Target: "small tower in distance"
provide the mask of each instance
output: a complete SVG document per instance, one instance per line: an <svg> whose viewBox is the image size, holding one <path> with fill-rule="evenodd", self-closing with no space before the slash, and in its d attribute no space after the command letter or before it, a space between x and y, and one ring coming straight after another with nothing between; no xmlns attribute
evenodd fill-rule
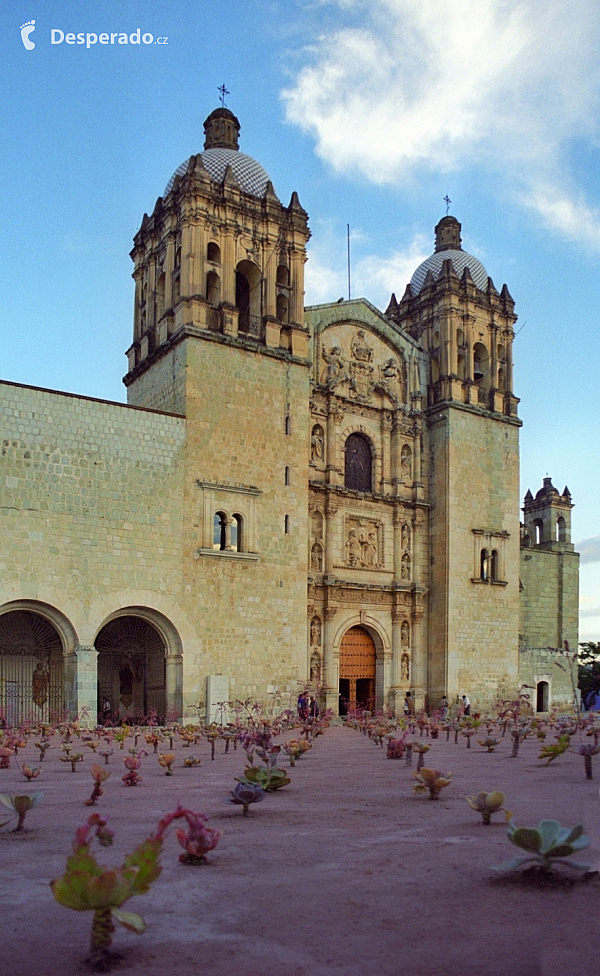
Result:
<svg viewBox="0 0 600 976"><path fill-rule="evenodd" d="M542 488L537 492L535 498L529 490L525 496L523 509L524 517L524 528L522 542L523 547L539 547L552 550L573 551L574 547L571 541L571 512L573 505L568 487L564 488L562 496L553 485L550 477L544 477Z"/></svg>

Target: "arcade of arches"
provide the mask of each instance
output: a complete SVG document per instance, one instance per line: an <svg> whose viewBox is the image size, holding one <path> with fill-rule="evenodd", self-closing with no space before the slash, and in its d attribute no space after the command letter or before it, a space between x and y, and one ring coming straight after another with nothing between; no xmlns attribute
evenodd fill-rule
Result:
<svg viewBox="0 0 600 976"><path fill-rule="evenodd" d="M79 646L69 647L67 635L60 632L60 627L48 618L47 611L32 609L6 609L0 613L0 718L7 727L27 722L56 722L82 713L101 720L143 719L153 715L158 722L163 722L168 712L179 715L181 708L180 695L182 663L181 655L174 654L157 626L141 616L126 613L109 620L99 631L93 648Z"/></svg>

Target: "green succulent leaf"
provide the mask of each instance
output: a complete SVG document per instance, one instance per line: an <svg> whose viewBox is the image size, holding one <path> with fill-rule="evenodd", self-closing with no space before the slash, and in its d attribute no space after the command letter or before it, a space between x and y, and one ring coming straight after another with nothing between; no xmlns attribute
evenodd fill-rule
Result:
<svg viewBox="0 0 600 976"><path fill-rule="evenodd" d="M146 924L142 916L136 913L124 912L116 908L111 908L111 914L113 918L127 929L141 935L146 930Z"/></svg>
<svg viewBox="0 0 600 976"><path fill-rule="evenodd" d="M555 820L542 820L538 826L538 830L541 840L541 846L540 850L544 853L548 851L562 840L561 835L564 831L559 822Z"/></svg>
<svg viewBox="0 0 600 976"><path fill-rule="evenodd" d="M491 869L498 872L506 872L516 870L518 869L526 863L534 861L535 859L531 857L517 857L510 861L500 865L492 866Z"/></svg>
<svg viewBox="0 0 600 976"><path fill-rule="evenodd" d="M517 828L513 831L509 831L509 838L515 845L520 847L525 850L533 852L540 852L542 844L541 832L534 828Z"/></svg>
<svg viewBox="0 0 600 976"><path fill-rule="evenodd" d="M151 837L138 846L132 854L125 858L124 868L134 867L137 871L133 882L132 894L142 894L148 891L150 886L159 876L162 870L159 861L160 854L162 847L162 838Z"/></svg>

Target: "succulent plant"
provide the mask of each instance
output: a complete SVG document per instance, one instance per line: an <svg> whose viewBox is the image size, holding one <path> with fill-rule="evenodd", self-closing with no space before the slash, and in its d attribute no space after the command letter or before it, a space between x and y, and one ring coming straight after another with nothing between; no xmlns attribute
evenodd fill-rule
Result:
<svg viewBox="0 0 600 976"><path fill-rule="evenodd" d="M102 785L111 775L110 771L103 769L99 764L94 764L91 769L90 773L94 781L94 787L92 793L89 798L85 801L85 805L89 806L94 805L99 797L103 794Z"/></svg>
<svg viewBox="0 0 600 976"><path fill-rule="evenodd" d="M51 888L55 898L63 906L79 911L89 910L94 912L91 937L91 951L88 963L97 971L108 972L113 956L109 951L116 922L140 935L145 929L145 922L139 914L121 911L121 906L132 896L145 893L161 871L159 859L163 841L159 834L150 837L137 847L132 854L126 857L121 868L109 870L100 867L90 852L90 845L95 835L101 846L111 846L114 834L107 828L106 823L98 814L92 814L84 825L77 830L73 847L74 853L68 858L66 871L62 878L51 881Z"/></svg>
<svg viewBox="0 0 600 976"><path fill-rule="evenodd" d="M544 820L539 823L537 828L529 827L518 827L511 818L507 835L513 844L527 852L526 856L518 857L507 863L492 868L497 871L502 872L522 869L526 867L534 868L547 873L559 863L584 872L589 869L589 864L563 860L572 854L589 847L590 839L583 832L584 828L580 825L570 828L563 828L559 822L554 820Z"/></svg>
<svg viewBox="0 0 600 976"><path fill-rule="evenodd" d="M159 754L158 759L159 765L166 769L166 776L172 776L173 772L172 767L176 757L174 752Z"/></svg>
<svg viewBox="0 0 600 976"><path fill-rule="evenodd" d="M501 740L498 739L492 736L487 736L482 740L477 740L479 744L483 747L485 747L488 753L495 751L495 747L501 744Z"/></svg>
<svg viewBox="0 0 600 976"><path fill-rule="evenodd" d="M417 771L418 772L423 768L424 764L424 756L427 751L431 748L431 744L422 744L417 741L413 741L411 745L412 745L412 752L418 752Z"/></svg>
<svg viewBox="0 0 600 976"><path fill-rule="evenodd" d="M295 765L296 760L300 759L305 752L309 751L312 747L310 743L305 740L291 739L288 742L283 744L281 748L288 755L290 762L290 767L296 766Z"/></svg>
<svg viewBox="0 0 600 976"><path fill-rule="evenodd" d="M558 736L558 740L556 744L552 745L543 746L539 755L538 758L548 760L544 765L548 765L557 758L568 750L570 743L570 737L568 733L565 733Z"/></svg>
<svg viewBox="0 0 600 976"><path fill-rule="evenodd" d="M505 810L505 819L510 820L512 814L503 807L504 795L501 791L494 791L489 793L481 792L474 796L466 796L466 799L472 809L482 813L482 820L484 825L490 825L492 813L497 812L502 809Z"/></svg>
<svg viewBox="0 0 600 976"><path fill-rule="evenodd" d="M31 780L37 778L40 774L41 770L41 766L32 766L24 763L21 770L27 782L31 782Z"/></svg>
<svg viewBox="0 0 600 976"><path fill-rule="evenodd" d="M76 765L84 760L84 757L82 753L71 753L71 747L67 747L68 750L67 755L58 757L60 760L71 764L71 771L74 773L76 770Z"/></svg>
<svg viewBox="0 0 600 976"><path fill-rule="evenodd" d="M201 759L198 757L193 756L195 755L191 755L183 759L182 765L185 767L193 767L197 766L201 764Z"/></svg>
<svg viewBox="0 0 600 976"><path fill-rule="evenodd" d="M221 831L208 827L206 814L200 813L195 813L178 805L176 810L162 819L159 824L159 833L161 837L167 826L175 820L185 818L188 824L188 831L181 829L176 830L177 840L183 848L185 853L181 854L179 858L179 862L190 865L198 865L206 863L206 854L216 847L222 835Z"/></svg>
<svg viewBox="0 0 600 976"><path fill-rule="evenodd" d="M286 786L291 782L290 778L286 775L285 771L276 767L274 763L267 766L253 766L247 767L244 771L244 776L239 779L239 783L249 783L259 785L266 792L273 792Z"/></svg>
<svg viewBox="0 0 600 976"><path fill-rule="evenodd" d="M141 766L141 756L129 756L124 758L124 764L128 772L122 776L122 780L126 786L136 786L142 779L138 772Z"/></svg>
<svg viewBox="0 0 600 976"><path fill-rule="evenodd" d="M231 803L243 805L243 815L247 817L249 806L254 803L263 800L266 794L261 785L240 780L235 788L226 799Z"/></svg>
<svg viewBox="0 0 600 976"><path fill-rule="evenodd" d="M413 787L413 793L418 793L429 792L429 800L438 800L440 791L451 782L452 772L444 774L440 771L426 767L422 767L420 772L413 772L413 776L419 781Z"/></svg>
<svg viewBox="0 0 600 976"><path fill-rule="evenodd" d="M592 768L592 757L600 752L600 745L592 743L580 743L577 749L578 753L583 756L586 775L586 778L590 780L593 779Z"/></svg>
<svg viewBox="0 0 600 976"><path fill-rule="evenodd" d="M0 796L0 803L18 815L18 821L17 826L14 830L15 833L21 833L24 829L24 822L27 812L38 804L43 797L43 793L25 794L20 794L2 793ZM9 818L3 822L4 824L8 822Z"/></svg>

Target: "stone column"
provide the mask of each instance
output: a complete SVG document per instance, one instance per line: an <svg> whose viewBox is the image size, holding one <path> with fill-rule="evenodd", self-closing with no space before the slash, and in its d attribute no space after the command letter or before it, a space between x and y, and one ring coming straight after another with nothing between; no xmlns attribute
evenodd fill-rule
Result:
<svg viewBox="0 0 600 976"><path fill-rule="evenodd" d="M396 509L393 516L393 557L394 583L401 583L401 567L402 553L401 530L401 526L404 520L400 510Z"/></svg>
<svg viewBox="0 0 600 976"><path fill-rule="evenodd" d="M98 651L93 647L81 645L74 649L75 665L74 670L73 703L75 714L83 727L95 727L97 723L98 704L97 699L97 665Z"/></svg>
<svg viewBox="0 0 600 976"><path fill-rule="evenodd" d="M325 549L324 572L329 575L333 570L335 551L335 530L334 519L338 511L337 506L332 499L328 497L325 508Z"/></svg>
<svg viewBox="0 0 600 976"><path fill-rule="evenodd" d="M323 675L325 702L325 707L338 715L339 707L339 659L334 660L333 641L334 618L338 609L334 607L327 607L324 611L323 656Z"/></svg>
<svg viewBox="0 0 600 976"><path fill-rule="evenodd" d="M180 280L180 294L181 298L188 298L190 294L190 279L191 241L191 228L188 223L183 223L181 233L181 257Z"/></svg>
<svg viewBox="0 0 600 976"><path fill-rule="evenodd" d="M303 254L297 251L293 251L291 255L290 280L292 286L289 313L289 321L293 324L303 325L304 319L304 264L305 258Z"/></svg>
<svg viewBox="0 0 600 976"><path fill-rule="evenodd" d="M415 708L419 709L423 707L427 687L426 656L422 640L422 630L423 610L419 608L413 608L412 615L412 629L411 640L412 644L411 679L411 694L415 703Z"/></svg>
<svg viewBox="0 0 600 976"><path fill-rule="evenodd" d="M170 720L178 721L182 718L183 700L183 660L181 655L170 655L166 657L166 708Z"/></svg>
<svg viewBox="0 0 600 976"><path fill-rule="evenodd" d="M390 466L392 487L392 491L395 496L399 493L399 487L401 483L401 446L400 413L397 409L394 413L392 427L390 442Z"/></svg>
<svg viewBox="0 0 600 976"><path fill-rule="evenodd" d="M171 233L168 237L167 242L166 257L164 266L165 276L165 310L171 309L173 300L173 285L172 278L174 266L175 252L175 236Z"/></svg>
<svg viewBox="0 0 600 976"><path fill-rule="evenodd" d="M141 319L140 310L142 294L142 283L143 273L142 269L139 265L135 270L133 274L135 282L134 320L134 328L133 333L134 337L134 341L138 341L141 336Z"/></svg>
<svg viewBox="0 0 600 976"><path fill-rule="evenodd" d="M392 610L392 638L391 657L390 680L389 693L388 698L390 707L398 718L403 716L403 692L401 686L401 624L404 617L404 613L400 608Z"/></svg>

